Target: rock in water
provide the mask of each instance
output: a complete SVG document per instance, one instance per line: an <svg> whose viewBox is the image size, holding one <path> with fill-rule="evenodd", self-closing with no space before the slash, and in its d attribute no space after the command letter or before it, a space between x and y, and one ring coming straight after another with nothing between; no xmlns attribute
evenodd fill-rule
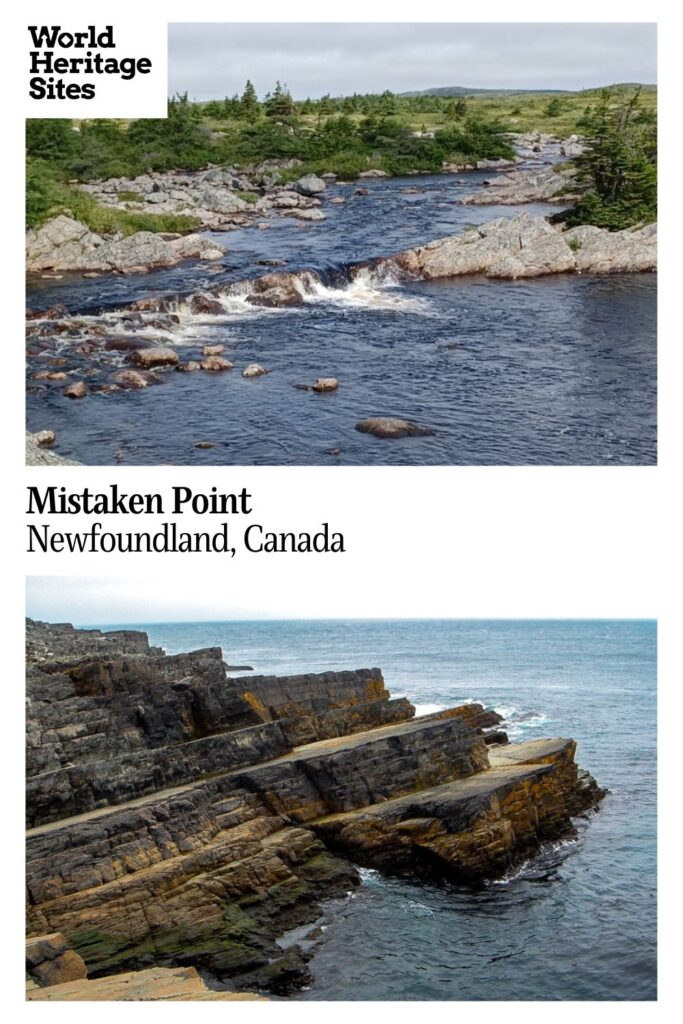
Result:
<svg viewBox="0 0 683 1024"><path fill-rule="evenodd" d="M428 427L419 425L407 420L393 417L376 417L361 421L356 424L356 430L365 433L369 433L382 439L425 436L433 435L434 431Z"/></svg>
<svg viewBox="0 0 683 1024"><path fill-rule="evenodd" d="M246 378L257 377L268 374L270 371L266 368L258 364L253 363L248 365L242 372L242 376Z"/></svg>
<svg viewBox="0 0 683 1024"><path fill-rule="evenodd" d="M159 347L157 348L147 348L136 350L128 357L129 361L142 368L147 369L158 366L165 366L176 365L179 361L179 356L177 351L173 349L165 347Z"/></svg>
<svg viewBox="0 0 683 1024"><path fill-rule="evenodd" d="M318 393L337 391L339 385L338 380L333 377L327 377L323 378L318 378L310 389Z"/></svg>
<svg viewBox="0 0 683 1024"><path fill-rule="evenodd" d="M297 284L297 279L295 275L287 273L265 275L251 282L252 291L247 297L248 303L272 307L298 305L303 302L303 296Z"/></svg>
<svg viewBox="0 0 683 1024"><path fill-rule="evenodd" d="M211 372L218 372L230 370L232 369L234 365L230 360L218 355L212 355L203 359L200 365L203 370Z"/></svg>
<svg viewBox="0 0 683 1024"><path fill-rule="evenodd" d="M300 178L295 184L296 190L305 196L314 196L324 192L326 189L326 183L319 177L314 174L309 174Z"/></svg>
<svg viewBox="0 0 683 1024"><path fill-rule="evenodd" d="M64 396L73 399L77 399L85 397L88 393L88 387L82 380L71 384L64 388L63 391Z"/></svg>
<svg viewBox="0 0 683 1024"><path fill-rule="evenodd" d="M129 389L136 390L143 389L149 386L149 382L143 374L135 370L128 369L119 371L115 374L113 380L118 386L124 389Z"/></svg>
<svg viewBox="0 0 683 1024"><path fill-rule="evenodd" d="M192 296L190 304L190 310L192 314L225 315L225 309L219 301L211 296L204 293L197 293Z"/></svg>
<svg viewBox="0 0 683 1024"><path fill-rule="evenodd" d="M318 209L302 209L296 208L285 212L285 216L293 217L301 220L314 222L326 220L326 214Z"/></svg>
<svg viewBox="0 0 683 1024"><path fill-rule="evenodd" d="M53 431L49 430L43 430L34 434L33 437L36 443L40 446L51 446L55 440L55 435Z"/></svg>

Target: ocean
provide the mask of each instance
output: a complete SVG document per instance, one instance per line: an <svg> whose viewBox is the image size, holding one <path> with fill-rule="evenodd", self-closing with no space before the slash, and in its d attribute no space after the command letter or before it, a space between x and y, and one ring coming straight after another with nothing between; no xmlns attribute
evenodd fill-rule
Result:
<svg viewBox="0 0 683 1024"><path fill-rule="evenodd" d="M379 666L393 696L407 696L421 713L474 699L503 713L511 740L559 736L573 737L578 743L577 760L610 792L598 811L579 823L576 839L552 845L502 880L473 889L384 878L378 872L364 870L361 889L325 907L323 942L317 946L310 967L315 981L296 998L307 1000L653 1000L656 994L656 624L650 621L376 620L306 621L245 621L138 625L169 654L219 644L229 664L253 666L255 672L283 674Z"/></svg>

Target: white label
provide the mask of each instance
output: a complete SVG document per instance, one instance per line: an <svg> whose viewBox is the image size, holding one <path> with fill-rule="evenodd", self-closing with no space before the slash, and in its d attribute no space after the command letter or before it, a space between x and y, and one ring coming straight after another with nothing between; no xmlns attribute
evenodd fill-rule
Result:
<svg viewBox="0 0 683 1024"><path fill-rule="evenodd" d="M82 23L69 18L50 21L31 20L27 23L24 39L26 46L24 92L27 118L164 118L167 113L167 32L165 23L123 22L107 18L99 19L94 15Z"/></svg>

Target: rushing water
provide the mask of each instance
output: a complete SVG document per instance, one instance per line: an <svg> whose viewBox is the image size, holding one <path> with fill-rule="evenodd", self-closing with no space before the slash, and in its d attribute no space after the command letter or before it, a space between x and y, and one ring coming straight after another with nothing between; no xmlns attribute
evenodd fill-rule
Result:
<svg viewBox="0 0 683 1024"><path fill-rule="evenodd" d="M271 369L266 377L244 380L238 371L221 374L165 374L163 386L72 401L61 395L63 383L30 382L28 400L29 429L54 429L61 453L88 464L444 464L650 464L656 460L656 282L653 274L619 275L603 278L560 275L538 280L509 282L472 277L399 286L369 278L347 282L344 266L461 231L469 224L518 213L546 214L558 208L547 206L502 207L461 205L457 199L482 187L484 171L459 176L426 176L365 182L369 195L357 196L355 185L332 185L324 203L327 221L311 224L273 217L268 230L242 229L217 236L229 249L219 266L196 263L143 275L30 281L27 304L36 310L61 302L73 313L98 314L142 297L191 292L270 273L258 260L284 259L287 270L312 269L323 277L300 306L266 310L238 300L228 304L224 317L183 316L180 330L161 341L181 346L183 358L195 358L203 344L223 343L238 368L255 361ZM434 429L434 436L386 442L355 431L357 421L382 414L409 418ZM337 376L341 387L334 394L318 395L295 389L321 376ZM80 369L66 346L67 369ZM328 203L337 194L346 198L345 206ZM213 441L215 448L196 449L198 441ZM29 373L45 363L32 358Z"/></svg>
<svg viewBox="0 0 683 1024"><path fill-rule="evenodd" d="M364 884L357 892L326 907L325 937L310 965L315 981L301 999L643 1000L656 998L656 628L653 622L621 621L361 621L247 622L146 625L151 640L171 653L220 644L231 664L249 664L259 673L288 673L380 666L393 696L407 695L423 713L472 698L494 707L505 716L511 740L550 736L571 736L578 741L578 761L611 791L590 820L580 822L577 840L554 845L502 881L476 889L421 884L364 870Z"/></svg>

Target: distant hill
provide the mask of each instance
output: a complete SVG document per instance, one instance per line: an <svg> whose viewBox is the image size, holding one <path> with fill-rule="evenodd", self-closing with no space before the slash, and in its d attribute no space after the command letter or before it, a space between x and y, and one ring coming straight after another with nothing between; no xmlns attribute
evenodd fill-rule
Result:
<svg viewBox="0 0 683 1024"><path fill-rule="evenodd" d="M507 89L471 88L459 86L452 86L438 87L402 93L398 95L408 98L428 95L449 97L487 95L492 97L497 96L524 95L532 94L541 95L569 95L597 93L604 88L635 88L639 86L642 90L651 91L656 90L656 85L637 83L617 83L610 86L599 86L581 90L543 89Z"/></svg>

